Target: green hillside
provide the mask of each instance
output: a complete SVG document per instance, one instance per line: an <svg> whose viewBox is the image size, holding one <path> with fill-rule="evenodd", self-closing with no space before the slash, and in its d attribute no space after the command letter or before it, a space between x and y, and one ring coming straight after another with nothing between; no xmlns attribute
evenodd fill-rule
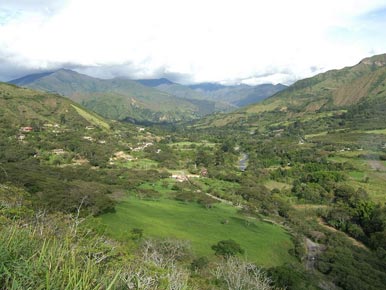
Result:
<svg viewBox="0 0 386 290"><path fill-rule="evenodd" d="M386 55L380 55L362 60L359 64L339 70L333 70L316 76L311 78L299 81L281 93L265 101L263 105L274 104L278 109L301 110L308 112L313 112L321 110L332 110L341 107L346 107L358 103L364 99L372 98L376 96L383 96L386 94L384 88L386 81ZM253 107L249 109L253 112Z"/></svg>
<svg viewBox="0 0 386 290"><path fill-rule="evenodd" d="M3 123L2 129L11 128L18 130L20 126L34 126L39 127L44 125L44 123L55 123L62 124L66 123L70 126L79 127L79 126L94 125L94 124L81 116L77 111L77 105L71 101L57 95L44 93L39 92L24 88L20 88L10 84L0 83L0 110L2 125Z"/></svg>
<svg viewBox="0 0 386 290"><path fill-rule="evenodd" d="M32 75L28 76L12 81L11 83L49 92L53 92L58 93L86 106L86 107L103 116L111 119L120 120L125 120L157 122L168 122L194 119L206 114L213 112L213 102L203 101L205 110L188 100L177 98L167 93L158 90L154 88L147 87L135 81L123 79L115 79L105 80L94 78L68 70L62 69L54 72L36 76Z"/></svg>
<svg viewBox="0 0 386 290"><path fill-rule="evenodd" d="M302 122L319 119L328 119L332 116L340 116L351 119L363 117L364 112L375 121L366 122L368 127L373 126L377 127L382 118L381 113L386 95L386 55L380 55L362 60L359 64L339 70L332 70L314 77L298 81L293 85L258 104L251 105L227 115L216 117L211 116L202 122L201 126L224 126L228 125L249 127L254 128L267 125L273 126L287 126L297 120ZM360 123L358 119L356 124Z"/></svg>
<svg viewBox="0 0 386 290"><path fill-rule="evenodd" d="M0 176L0 183L11 183L24 189L31 195L31 200L36 206L67 211L72 211L74 207L82 197L87 196L88 201L86 206L91 212L96 213L111 209L113 205L111 198L107 195L106 183L93 168L105 168L114 152L121 150L127 146L122 144L122 135L132 135L124 142L136 142L136 129L127 125L122 125L111 122L91 112L70 100L55 94L45 93L8 84L0 83L0 162L2 170Z"/></svg>
<svg viewBox="0 0 386 290"><path fill-rule="evenodd" d="M210 211L195 203L183 203L166 199L154 201L139 200L134 198L127 198L117 206L117 212L113 214L107 214L103 216L103 222L107 224L112 235L119 238L121 233L129 231L133 228L141 228L146 233L155 237L162 238L171 237L191 241L193 249L198 255L205 256L211 255L211 245L222 239L232 239L238 241L245 250L245 256L250 260L268 267L281 265L287 262L292 262L292 257L287 253L292 246L289 236L281 228L271 224L246 218L242 215L237 214L237 210L230 206L218 205ZM229 220L228 224L220 224L225 220Z"/></svg>

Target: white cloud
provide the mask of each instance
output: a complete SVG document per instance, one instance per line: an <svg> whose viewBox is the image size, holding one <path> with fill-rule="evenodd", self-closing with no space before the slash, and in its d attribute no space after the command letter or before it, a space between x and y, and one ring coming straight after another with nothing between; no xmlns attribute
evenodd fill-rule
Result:
<svg viewBox="0 0 386 290"><path fill-rule="evenodd" d="M225 0L219 1L137 0L77 0L59 1L54 5L49 1L31 1L25 0L16 5L1 6L8 16L7 20L0 21L0 58L6 55L8 62L31 69L51 69L68 63L88 68L87 72L101 75L101 68L106 67L114 76L118 73L132 77L149 77L161 74L178 74L190 76L186 81L210 81L259 83L263 81L278 82L290 82L298 78L303 78L324 70L354 64L372 52L383 53L386 48L386 38L381 26L371 23L373 36L357 33L356 29L365 23L359 16L382 7L384 1L361 0L321 1L309 1L303 0L284 1ZM316 71L311 67L319 67Z"/></svg>

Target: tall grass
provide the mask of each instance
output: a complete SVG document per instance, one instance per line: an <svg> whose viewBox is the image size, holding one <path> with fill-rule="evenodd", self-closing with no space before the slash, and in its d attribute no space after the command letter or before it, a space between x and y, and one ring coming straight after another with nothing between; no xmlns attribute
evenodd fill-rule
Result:
<svg viewBox="0 0 386 290"><path fill-rule="evenodd" d="M160 244L153 242L154 249L150 258L143 245L140 251L133 255L128 254L128 248L121 244L105 238L99 234L91 231L88 226L82 226L77 217L70 217L61 215L45 216L39 222L28 220L14 220L4 219L0 213L0 290L39 290L43 289L62 290L104 290L121 289L144 290L175 290L192 289L187 286L189 273L184 267L177 264L178 255L168 260L167 253L163 253ZM162 265L155 262L164 261ZM158 259L153 259L154 255Z"/></svg>
<svg viewBox="0 0 386 290"><path fill-rule="evenodd" d="M92 248L91 245L96 245L96 237L87 237L87 243L80 235L74 236L69 230L59 235L55 235L55 229L50 228L42 230L35 226L24 226L13 222L11 225L0 227L0 289L8 290L15 289L107 289L113 289L116 281L120 273L115 271L107 261L112 254L107 247L103 247L103 243L99 243L96 248ZM103 252L96 253L96 250Z"/></svg>

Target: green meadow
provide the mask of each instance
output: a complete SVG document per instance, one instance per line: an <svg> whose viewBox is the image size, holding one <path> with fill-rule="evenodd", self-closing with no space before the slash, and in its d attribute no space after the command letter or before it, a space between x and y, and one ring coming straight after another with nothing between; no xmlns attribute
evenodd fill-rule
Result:
<svg viewBox="0 0 386 290"><path fill-rule="evenodd" d="M386 172L384 168L386 168L385 161L375 160L368 160L358 157L360 153L361 154L377 154L377 152L371 151L352 151L348 152L341 152L337 153L335 157L330 157L329 160L335 162L342 162L340 163L348 162L354 166L356 170L349 171L347 172L348 176L346 183L356 188L362 188L366 190L369 194L370 198L375 202L385 203L386 199L385 189L386 187ZM373 166L380 166L380 169L373 168ZM375 165L371 165L373 162Z"/></svg>
<svg viewBox="0 0 386 290"><path fill-rule="evenodd" d="M239 243L245 251L245 258L267 267L280 265L293 259L287 251L293 247L289 234L279 226L249 218L237 213L237 209L229 205L219 204L208 210L196 203L185 203L168 199L163 199L155 201L143 200L133 197L127 197L116 206L116 213L110 213L102 216L102 222L107 226L108 232L111 236L120 239L128 237L132 228L143 228L145 237L170 238L182 239L191 241L193 252L199 256L214 256L211 246L221 240L232 239Z"/></svg>

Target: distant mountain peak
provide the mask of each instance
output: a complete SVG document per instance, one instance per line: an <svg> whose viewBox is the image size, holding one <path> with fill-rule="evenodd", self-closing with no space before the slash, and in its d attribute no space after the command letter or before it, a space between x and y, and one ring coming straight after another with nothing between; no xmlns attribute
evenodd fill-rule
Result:
<svg viewBox="0 0 386 290"><path fill-rule="evenodd" d="M69 69L61 68L56 70L40 73L38 73L32 74L15 79L8 82L9 83L21 86L29 84L34 82L40 79L51 75L60 74L67 74L76 75L80 74L78 72Z"/></svg>
<svg viewBox="0 0 386 290"><path fill-rule="evenodd" d="M63 68L59 68L61 69L58 69L54 71L53 72L53 73L60 72L64 72L69 73L78 74L77 72L69 69Z"/></svg>
<svg viewBox="0 0 386 290"><path fill-rule="evenodd" d="M141 79L135 80L141 84L149 87L156 87L160 85L168 85L175 84L175 83L171 81L166 78L161 78L157 79Z"/></svg>

